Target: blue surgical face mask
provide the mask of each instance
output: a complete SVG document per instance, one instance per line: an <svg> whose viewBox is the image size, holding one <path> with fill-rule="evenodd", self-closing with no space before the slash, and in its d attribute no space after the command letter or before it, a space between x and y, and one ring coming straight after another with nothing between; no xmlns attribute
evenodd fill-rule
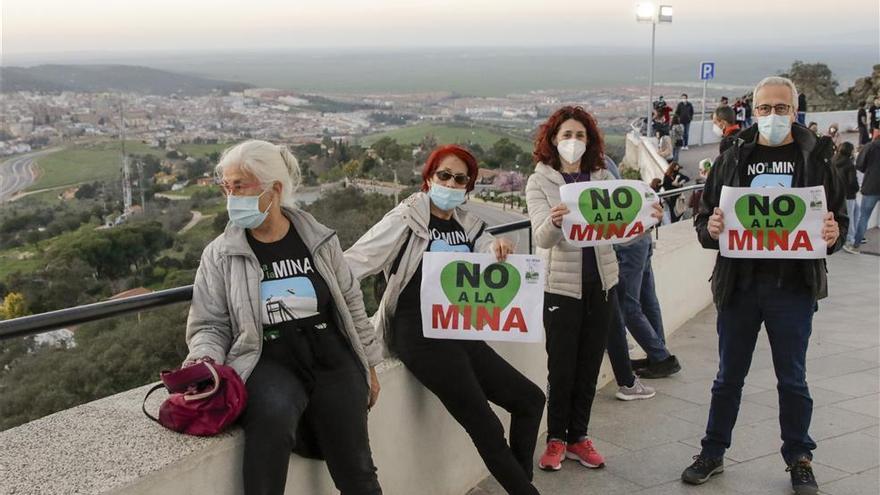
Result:
<svg viewBox="0 0 880 495"><path fill-rule="evenodd" d="M462 204L465 200L466 193L465 189L454 189L443 186L433 182L429 191L429 196L433 204L440 209L445 211L449 211Z"/></svg>
<svg viewBox="0 0 880 495"><path fill-rule="evenodd" d="M254 196L237 196L231 195L227 196L227 209L230 221L235 225L242 228L251 229L258 227L263 223L267 216L272 203L267 207L266 211L261 212L259 208L259 199L267 191L263 191L260 195Z"/></svg>
<svg viewBox="0 0 880 495"><path fill-rule="evenodd" d="M760 135L764 137L771 146L776 146L782 143L791 132L791 121L789 116L785 115L778 115L774 113L773 114L758 117L758 126Z"/></svg>

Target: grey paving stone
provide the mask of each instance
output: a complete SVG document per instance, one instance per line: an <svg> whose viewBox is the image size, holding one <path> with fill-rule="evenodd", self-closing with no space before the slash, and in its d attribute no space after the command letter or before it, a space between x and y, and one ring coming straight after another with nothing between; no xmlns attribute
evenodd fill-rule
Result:
<svg viewBox="0 0 880 495"><path fill-rule="evenodd" d="M827 484L821 486L823 492L832 495L877 495L880 491L880 473L876 468Z"/></svg>
<svg viewBox="0 0 880 495"><path fill-rule="evenodd" d="M592 420L591 435L601 439L609 440L615 444L633 451L640 451L644 449L691 437L700 432L701 428L695 424L667 415L656 415L644 418L641 422L627 421L620 421L620 418L600 418Z"/></svg>
<svg viewBox="0 0 880 495"><path fill-rule="evenodd" d="M815 382L815 386L824 389L836 391L856 397L864 396L878 393L880 390L880 377L875 369L870 371L863 371L826 379Z"/></svg>
<svg viewBox="0 0 880 495"><path fill-rule="evenodd" d="M880 463L880 456L877 439L860 433L855 432L818 443L818 447L814 453L814 458L817 462L854 474L878 467Z"/></svg>
<svg viewBox="0 0 880 495"><path fill-rule="evenodd" d="M691 459L695 452L690 446L674 442L615 457L614 462L609 461L606 468L614 475L647 488L680 479L680 475L683 469L691 463Z"/></svg>
<svg viewBox="0 0 880 495"><path fill-rule="evenodd" d="M880 347L873 347L869 348L852 351L847 354L851 356L856 359L872 362L876 364L880 364Z"/></svg>
<svg viewBox="0 0 880 495"><path fill-rule="evenodd" d="M873 394L855 399L838 403L835 406L839 408L865 415L871 416L875 418L880 418L880 394Z"/></svg>
<svg viewBox="0 0 880 495"><path fill-rule="evenodd" d="M839 354L812 359L807 361L807 376L816 381L822 378L831 378L877 368L877 364L872 362L859 360L854 358L847 353Z"/></svg>
<svg viewBox="0 0 880 495"><path fill-rule="evenodd" d="M778 417L778 409L769 407L755 403L743 401L741 405L737 420L737 425L747 425L761 422L769 419ZM670 413L674 416L696 424L704 428L708 419L709 409L709 405L701 405L691 407L681 411Z"/></svg>
<svg viewBox="0 0 880 495"><path fill-rule="evenodd" d="M726 486L724 473L713 478L710 482L700 486L689 485L680 481L673 481L651 488L636 492L634 495L743 495L743 493ZM687 467L683 465L682 470Z"/></svg>

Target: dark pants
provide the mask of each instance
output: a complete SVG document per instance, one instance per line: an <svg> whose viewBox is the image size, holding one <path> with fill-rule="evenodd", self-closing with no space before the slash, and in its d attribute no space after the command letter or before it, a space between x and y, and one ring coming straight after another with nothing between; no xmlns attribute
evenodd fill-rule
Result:
<svg viewBox="0 0 880 495"><path fill-rule="evenodd" d="M284 494L290 455L295 443L296 431L301 419L314 435L336 486L342 495L382 494L370 449L367 426L367 408L368 388L361 368L354 366L329 371L315 370L313 391L308 393L302 382L287 366L264 356L260 360L246 383L248 394L248 404L241 421L245 433L244 468L244 488L246 494Z"/></svg>
<svg viewBox="0 0 880 495"><path fill-rule="evenodd" d="M608 337L607 350L610 361L617 385L624 387L631 387L634 385L635 377L630 359L628 346L626 338L626 329L620 309L618 291L616 288L609 292L609 301L612 305L611 314L611 324Z"/></svg>
<svg viewBox="0 0 880 495"><path fill-rule="evenodd" d="M868 130L868 128L863 126L858 126L859 136L859 145L864 145L870 142L870 136Z"/></svg>
<svg viewBox="0 0 880 495"><path fill-rule="evenodd" d="M745 378L748 373L761 324L765 325L770 343L773 363L778 382L779 415L783 444L781 451L786 463L790 464L802 456L812 457L811 451L817 447L808 432L812 414L813 403L806 382L806 355L815 305L811 294L805 289L799 291L780 287L773 281L759 279L747 290L737 289L728 304L719 310L717 320L720 359L719 370L712 388L712 397L706 435L702 441L702 455L712 458L720 458L731 444L731 436L737 417Z"/></svg>
<svg viewBox="0 0 880 495"><path fill-rule="evenodd" d="M689 142L689 133L691 122L682 122L683 130L684 128L683 137L683 146L687 147Z"/></svg>
<svg viewBox="0 0 880 495"><path fill-rule="evenodd" d="M538 495L538 490L530 483L533 476L533 458L545 402L545 398L541 389L509 364L483 341L461 341L424 338L421 333L421 319L416 315L400 315L394 319L394 349L403 363L423 385L436 395L456 421L466 430L489 471L509 494ZM504 426L489 406L490 401L511 413L509 446L505 438Z"/></svg>
<svg viewBox="0 0 880 495"><path fill-rule="evenodd" d="M545 292L544 322L546 333L546 346L548 354L548 439L557 439L572 443L578 442L587 436L592 404L595 396L597 380L608 336L611 319L611 305L599 281L590 282L584 281L582 298L578 299Z"/></svg>
<svg viewBox="0 0 880 495"><path fill-rule="evenodd" d="M624 323L633 337L646 353L650 362L659 362L671 356L666 346L660 305L657 298L651 261L653 246L650 234L645 234L636 241L625 245L619 245L615 248L619 263L619 282L617 288Z"/></svg>

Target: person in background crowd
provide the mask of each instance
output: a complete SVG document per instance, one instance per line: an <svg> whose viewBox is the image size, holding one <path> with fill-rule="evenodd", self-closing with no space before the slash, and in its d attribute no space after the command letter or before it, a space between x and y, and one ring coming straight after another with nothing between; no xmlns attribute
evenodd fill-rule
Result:
<svg viewBox="0 0 880 495"><path fill-rule="evenodd" d="M656 391L651 387L644 384L634 372L633 365L629 355L629 350L626 335L626 328L621 310L621 291L613 290L614 297L609 297L612 307L611 327L609 333L607 345L607 351L618 388L615 396L618 400L627 401L649 399L656 395ZM612 159L606 156L604 160L607 168L615 179L621 179L620 171ZM646 234L649 238L651 234Z"/></svg>
<svg viewBox="0 0 880 495"><path fill-rule="evenodd" d="M839 131L839 126L837 123L833 123L828 127L827 135L832 141L836 151L841 144L842 138Z"/></svg>
<svg viewBox="0 0 880 495"><path fill-rule="evenodd" d="M673 161L668 166L663 179L663 187L664 191L671 191L682 187L691 179L682 173L679 162ZM675 206L680 194L676 194L664 198L670 211L671 223L675 223L681 218L681 214L677 214Z"/></svg>
<svg viewBox="0 0 880 495"><path fill-rule="evenodd" d="M654 110L653 115L654 119L652 123L652 133L656 138L659 133L659 136L664 136L668 135L670 131L670 127L664 120L661 112Z"/></svg>
<svg viewBox="0 0 880 495"><path fill-rule="evenodd" d="M300 166L287 147L253 139L225 150L216 168L226 197L230 221L223 232L204 249L196 275L185 337L189 352L183 366L206 360L230 366L244 379L249 399L240 421L244 429L243 480L246 495L284 494L292 448L301 448L297 433L302 427L311 433L301 438L315 438L317 450L324 459L335 485L343 494L382 494L369 446L367 412L376 402L380 388L375 368L383 359L381 346L364 308L360 286L345 261L335 232L318 223L311 215L297 208L294 193L300 181Z"/></svg>
<svg viewBox="0 0 880 495"><path fill-rule="evenodd" d="M873 130L880 129L880 97L878 97L873 100L869 109L870 125L871 135L873 135Z"/></svg>
<svg viewBox="0 0 880 495"><path fill-rule="evenodd" d="M837 149L832 161L832 166L840 175L846 190L846 197L847 213L852 224L858 225L859 212L856 199L859 188L857 177L857 173L854 162L854 146L848 142L843 142ZM847 244L843 247L855 245L855 229L848 229L846 240Z"/></svg>
<svg viewBox="0 0 880 495"><path fill-rule="evenodd" d="M797 107L797 122L801 124L801 125L805 125L806 120L807 104L807 98L805 93L801 93L798 98Z"/></svg>
<svg viewBox="0 0 880 495"><path fill-rule="evenodd" d="M741 128L745 128L746 113L744 104L741 98L737 98L737 99L733 107L735 115L735 120L737 125Z"/></svg>
<svg viewBox="0 0 880 495"><path fill-rule="evenodd" d="M750 127L753 123L753 112L752 105L753 99L751 94L744 99L745 117L745 127Z"/></svg>
<svg viewBox="0 0 880 495"><path fill-rule="evenodd" d="M513 250L513 244L506 238L496 238L485 232L486 222L460 207L474 187L478 174L477 159L466 149L457 145L445 145L434 149L423 167L421 190L404 200L368 231L344 254L357 279L383 272L388 282L380 304L377 324L390 350L423 385L434 394L469 435L489 471L509 494L537 495L539 491L532 485L533 459L545 398L540 388L505 361L485 341L434 339L423 337L421 309L422 258L426 252L475 252L492 253L502 263ZM505 438L504 427L489 405L490 400L511 413L509 445Z"/></svg>
<svg viewBox="0 0 880 495"><path fill-rule="evenodd" d="M681 123L678 116L672 116L672 126L670 132L670 138L673 148L673 161L679 161L679 153L684 145L684 127Z"/></svg>
<svg viewBox="0 0 880 495"><path fill-rule="evenodd" d="M720 101L718 107L728 107L729 105L729 100L727 96L722 96L720 99Z"/></svg>
<svg viewBox="0 0 880 495"><path fill-rule="evenodd" d="M673 109L669 106L662 95L661 95L655 103L655 107L657 110L664 123L668 127L671 122L671 113Z"/></svg>
<svg viewBox="0 0 880 495"><path fill-rule="evenodd" d="M667 134L668 135L661 135L659 132L655 134L658 141L658 152L662 158L663 158L668 162L672 161L674 156L674 148L671 136Z"/></svg>
<svg viewBox="0 0 880 495"><path fill-rule="evenodd" d="M822 135L818 128L818 124L814 121L811 121L807 126L809 130L810 130L819 137L823 136Z"/></svg>
<svg viewBox="0 0 880 495"><path fill-rule="evenodd" d="M682 93L680 102L677 105L675 111L675 116L677 116L681 125L683 126L682 149L688 150L690 126L694 116L694 109L692 104L688 100L688 94Z"/></svg>
<svg viewBox="0 0 880 495"><path fill-rule="evenodd" d="M858 222L852 245L843 247L846 251L852 254L858 254L867 229L867 225L875 207L880 200L880 130L874 130L872 142L862 148L857 159L856 169L864 173L861 190L862 195Z"/></svg>
<svg viewBox="0 0 880 495"><path fill-rule="evenodd" d="M600 368L605 351L612 315L611 299L618 279L617 259L610 245L583 248L575 247L566 241L561 230L562 218L570 211L560 198L560 187L568 183L600 181L614 179L604 163L604 144L602 135L593 117L581 107L565 106L554 112L540 128L536 137L534 155L536 167L526 186L526 198L538 254L544 259L546 271L544 321L548 359L548 376L547 447L539 462L540 469L555 471L561 469L563 458L573 459L587 468L601 468L606 463L588 436L589 421ZM661 214L658 203L653 214L658 218Z"/></svg>
<svg viewBox="0 0 880 495"><path fill-rule="evenodd" d="M870 141L868 115L865 108L866 102L859 102L857 114L857 121L859 137L859 145L863 146Z"/></svg>
<svg viewBox="0 0 880 495"><path fill-rule="evenodd" d="M719 370L713 385L709 416L701 451L681 475L682 482L700 485L723 471L724 453L731 445L732 433L740 407L742 391L762 324L767 332L778 382L779 418L783 443L781 452L789 472L793 491L798 495L816 495L818 488L811 464L815 443L809 434L813 405L806 379L806 355L817 301L827 296L826 260L739 259L717 256L711 280L712 292L717 311ZM787 78L772 76L759 81L753 94L758 125L742 131L734 145L722 154L711 168L695 224L698 239L704 248L717 250L726 217L734 213L718 208L722 187L757 187L771 183L787 187L824 186L827 206L822 234L829 255L840 248L848 225L844 191L838 174L828 166L833 152L831 142L794 123L799 99L795 85ZM778 164L772 171L750 165L771 162Z"/></svg>
<svg viewBox="0 0 880 495"><path fill-rule="evenodd" d="M734 143L736 134L742 129L735 123L735 115L732 108L725 106L716 108L713 117L713 132L717 137L721 138L719 145L719 153L723 153L727 149Z"/></svg>

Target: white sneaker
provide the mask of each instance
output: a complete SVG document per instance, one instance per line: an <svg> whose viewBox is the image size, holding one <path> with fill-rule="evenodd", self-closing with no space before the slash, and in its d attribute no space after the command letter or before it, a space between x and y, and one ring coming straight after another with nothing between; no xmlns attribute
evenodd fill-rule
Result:
<svg viewBox="0 0 880 495"><path fill-rule="evenodd" d="M657 392L653 388L643 384L636 376L632 387L628 387L620 386L615 395L617 399L625 401L644 399L649 399L655 396Z"/></svg>
<svg viewBox="0 0 880 495"><path fill-rule="evenodd" d="M688 146L684 146L680 149L685 150L689 150L689 147Z"/></svg>
<svg viewBox="0 0 880 495"><path fill-rule="evenodd" d="M860 254L860 249L858 246L854 246L849 244L845 244L843 247L843 250L851 254L856 254L856 255Z"/></svg>

